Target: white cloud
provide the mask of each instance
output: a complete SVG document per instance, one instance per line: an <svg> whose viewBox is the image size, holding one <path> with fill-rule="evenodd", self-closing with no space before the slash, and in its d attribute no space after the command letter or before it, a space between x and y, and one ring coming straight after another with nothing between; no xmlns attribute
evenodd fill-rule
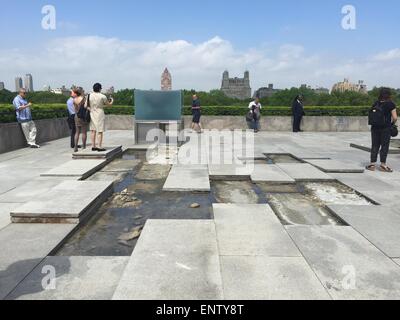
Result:
<svg viewBox="0 0 400 320"><path fill-rule="evenodd" d="M374 60L379 61L387 61L396 60L400 60L400 49L398 48L383 52L382 52L374 56Z"/></svg>
<svg viewBox="0 0 400 320"><path fill-rule="evenodd" d="M182 40L159 42L126 41L115 38L104 38L95 36L62 38L50 41L41 48L36 50L23 48L17 49L0 50L0 81L5 81L8 86L13 89L15 76L33 73L35 88L39 89L48 83L53 87L75 84L88 88L95 82L100 81L104 87L113 85L117 88L127 88L158 89L160 85L160 76L166 65L173 74L173 88L182 88L204 90L219 88L223 71L229 69L231 76L242 76L245 70L249 70L253 90L273 82L276 87L291 87L306 83L314 86L321 85L331 88L332 84L348 76L355 81L362 78L369 85L389 85L399 87L397 75L400 71L399 64L394 61L400 54L400 49L396 49L357 61L349 60L342 57L326 56L316 53L310 54L303 46L296 44L285 44L278 47L264 46L238 51L229 41L216 37L202 43L197 44Z"/></svg>

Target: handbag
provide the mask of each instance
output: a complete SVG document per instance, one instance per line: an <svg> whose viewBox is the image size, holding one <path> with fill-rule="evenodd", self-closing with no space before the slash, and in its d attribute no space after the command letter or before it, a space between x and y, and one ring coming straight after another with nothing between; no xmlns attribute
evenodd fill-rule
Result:
<svg viewBox="0 0 400 320"><path fill-rule="evenodd" d="M398 128L396 124L392 124L390 131L391 131L391 137L393 137L393 138L398 136L399 132L398 133Z"/></svg>
<svg viewBox="0 0 400 320"><path fill-rule="evenodd" d="M79 111L78 109L77 117L84 121L84 122L89 123L91 120L89 108L90 108L90 93L87 98L82 100L82 101L80 104ZM87 100L87 106L85 109L85 103Z"/></svg>
<svg viewBox="0 0 400 320"><path fill-rule="evenodd" d="M254 121L254 117L252 111L249 111L246 115L246 121L248 122L252 122Z"/></svg>

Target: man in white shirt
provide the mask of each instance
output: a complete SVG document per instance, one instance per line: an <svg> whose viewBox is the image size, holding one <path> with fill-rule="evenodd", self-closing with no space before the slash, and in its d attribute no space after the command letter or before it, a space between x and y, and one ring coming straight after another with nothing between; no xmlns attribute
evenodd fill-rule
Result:
<svg viewBox="0 0 400 320"><path fill-rule="evenodd" d="M260 126L261 110L262 108L259 97L256 97L255 100L250 103L248 108L249 108L250 111L249 112L252 116L252 121L249 121L249 125L252 130L253 128L255 133L256 133L260 131Z"/></svg>

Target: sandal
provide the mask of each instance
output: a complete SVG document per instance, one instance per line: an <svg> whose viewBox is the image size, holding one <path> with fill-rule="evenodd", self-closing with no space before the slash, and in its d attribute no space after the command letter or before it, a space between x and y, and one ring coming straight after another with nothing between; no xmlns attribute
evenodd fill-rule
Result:
<svg viewBox="0 0 400 320"><path fill-rule="evenodd" d="M389 168L391 167L381 165L380 167L380 171L384 172L393 173L393 169Z"/></svg>
<svg viewBox="0 0 400 320"><path fill-rule="evenodd" d="M373 171L377 170L376 169L376 165L371 165L373 164L369 165L366 167L366 170Z"/></svg>

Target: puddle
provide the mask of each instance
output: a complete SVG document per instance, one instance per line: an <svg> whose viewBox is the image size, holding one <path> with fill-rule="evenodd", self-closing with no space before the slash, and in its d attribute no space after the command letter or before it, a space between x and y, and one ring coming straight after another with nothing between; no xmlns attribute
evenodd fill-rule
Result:
<svg viewBox="0 0 400 320"><path fill-rule="evenodd" d="M281 164L294 163L304 163L290 155L286 154L269 154L268 153L267 158L268 163L272 164L276 164L283 163Z"/></svg>
<svg viewBox="0 0 400 320"><path fill-rule="evenodd" d="M138 151L129 149L125 151L122 156L122 160L140 160L141 162L145 162L146 160L146 156L147 152L145 151Z"/></svg>
<svg viewBox="0 0 400 320"><path fill-rule="evenodd" d="M315 201L320 201L325 204L351 205L372 205L372 203L365 198L358 194L350 188L342 184L335 182L330 183L309 183L304 185L307 191Z"/></svg>
<svg viewBox="0 0 400 320"><path fill-rule="evenodd" d="M297 184L272 184L268 183L258 182L257 185L264 193L299 193L303 192L303 187Z"/></svg>
<svg viewBox="0 0 400 320"><path fill-rule="evenodd" d="M57 252L56 256L130 256L139 238L141 229L148 219L212 219L212 204L214 200L210 194L204 194L180 192L163 192L162 188L169 173L170 165L151 165L147 163L142 163L126 173L112 172L98 172L92 176L90 180L100 180L105 179L114 181L114 193L102 207L83 225L72 236ZM144 161L143 152L131 153L120 158L121 166L125 166L124 161L140 159ZM196 208L192 208L192 204L197 204Z"/></svg>
<svg viewBox="0 0 400 320"><path fill-rule="evenodd" d="M284 186L258 183L258 186L266 195L267 200L282 223L286 225L336 225L341 226L346 224L338 217L327 208L327 205L333 204L350 205L372 205L367 199L360 195L350 188L338 182L325 182L321 183L308 183Z"/></svg>
<svg viewBox="0 0 400 320"><path fill-rule="evenodd" d="M166 179L171 169L171 165L155 164L143 164L143 165L139 170L136 176L137 180L159 180Z"/></svg>
<svg viewBox="0 0 400 320"><path fill-rule="evenodd" d="M322 205L316 203L311 199L305 195L300 193L294 193L288 194L282 193L280 194L272 194L268 196L269 203L278 217L284 225L343 225L342 221L331 213L331 212Z"/></svg>
<svg viewBox="0 0 400 320"><path fill-rule="evenodd" d="M259 190L257 186L249 181L212 181L211 191L217 203L247 204L255 204L266 203L266 199L263 197L263 193Z"/></svg>

